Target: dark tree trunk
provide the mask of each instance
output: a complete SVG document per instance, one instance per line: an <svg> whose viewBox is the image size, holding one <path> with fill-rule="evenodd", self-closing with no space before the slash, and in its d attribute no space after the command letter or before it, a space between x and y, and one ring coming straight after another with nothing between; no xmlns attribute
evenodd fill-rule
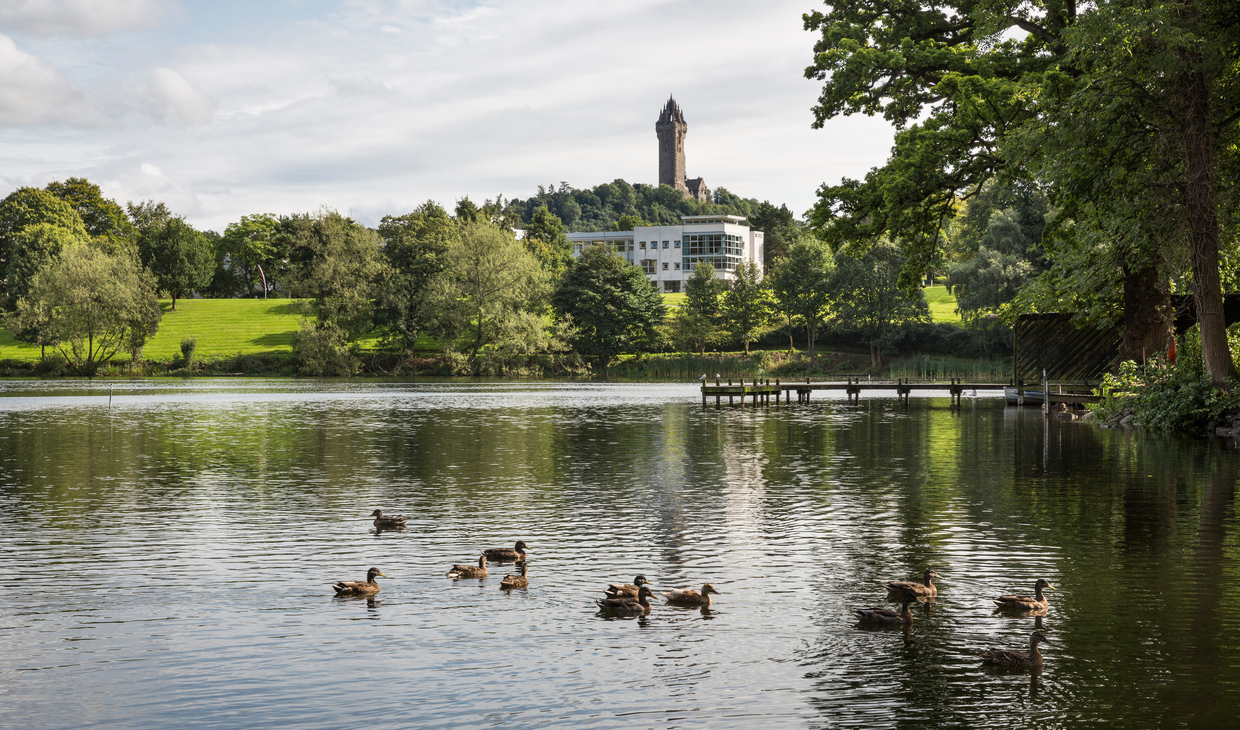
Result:
<svg viewBox="0 0 1240 730"><path fill-rule="evenodd" d="M1171 322L1170 289L1168 280L1160 280L1156 266L1151 265L1134 272L1125 269L1123 283L1123 320L1124 329L1120 352L1120 361L1131 360L1142 364L1151 358L1166 351L1172 331Z"/></svg>
<svg viewBox="0 0 1240 730"><path fill-rule="evenodd" d="M1232 365L1226 334L1219 270L1219 227L1215 180L1215 142L1212 128L1208 80L1199 67L1201 59L1198 54L1185 52L1182 61L1189 70L1179 74L1177 88L1181 119L1181 138L1185 177L1181 193L1181 199L1186 219L1198 323L1200 331L1204 364L1208 373L1216 385L1223 385L1231 373ZM1196 14L1197 10L1191 3L1185 3L1185 13Z"/></svg>

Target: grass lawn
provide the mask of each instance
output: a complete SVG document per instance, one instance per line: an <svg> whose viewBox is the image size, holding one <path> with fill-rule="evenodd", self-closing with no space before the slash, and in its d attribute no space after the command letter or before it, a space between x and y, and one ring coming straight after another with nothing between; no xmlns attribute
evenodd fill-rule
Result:
<svg viewBox="0 0 1240 730"><path fill-rule="evenodd" d="M682 293L664 293L661 295L664 303L668 308L679 307L683 306L686 294Z"/></svg>
<svg viewBox="0 0 1240 730"><path fill-rule="evenodd" d="M962 324L962 319L956 311L956 298L948 292L946 287L941 285L922 288L928 304L933 322L938 323Z"/></svg>

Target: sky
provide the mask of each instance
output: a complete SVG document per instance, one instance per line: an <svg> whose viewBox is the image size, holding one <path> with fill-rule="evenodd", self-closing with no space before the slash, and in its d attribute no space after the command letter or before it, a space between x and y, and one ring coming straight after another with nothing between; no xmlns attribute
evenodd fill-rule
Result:
<svg viewBox="0 0 1240 730"><path fill-rule="evenodd" d="M820 184L858 177L887 160L893 131L882 119L840 117L813 131L811 110L821 85L802 76L812 59L814 35L803 30L801 14L816 8L815 0L628 0L617 2L566 0L1 0L0 5L0 194L69 177L87 177L118 202L158 199L197 227L219 230L246 214L308 212L330 207L372 226L383 216L404 214L429 198L451 208L459 198L530 197L541 184L589 187L616 179L657 183L656 118L669 95L674 95L688 121L687 174L743 196L787 204L800 217L811 207Z"/></svg>

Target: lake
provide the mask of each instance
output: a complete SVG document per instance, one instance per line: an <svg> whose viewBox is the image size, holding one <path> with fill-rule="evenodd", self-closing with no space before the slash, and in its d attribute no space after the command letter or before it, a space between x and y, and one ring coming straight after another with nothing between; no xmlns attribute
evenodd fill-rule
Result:
<svg viewBox="0 0 1240 730"><path fill-rule="evenodd" d="M1240 594L1240 532L1236 512L1237 453L1225 443L1108 430L1004 406L1001 397L966 398L958 410L944 397L839 399L769 408L702 408L696 384L484 383L211 379L137 382L20 381L0 383L0 728L339 727L356 720L375 727L923 727L1200 727L1233 725L1240 688L1240 610L1227 597ZM629 582L642 572L662 591L712 583L721 592L711 609L656 606L647 618L607 618L592 603L607 583ZM916 607L910 631L859 627L851 609L887 605L883 581L917 579L927 566L941 573L939 599ZM487 580L448 580L447 569L520 539L529 544L529 588L504 593L498 583L514 567L493 564ZM975 655L988 647L1024 649L1035 626L1051 638L1042 671L987 671ZM1046 617L996 615L988 596L1031 592L1038 577L1054 584ZM389 575L375 598L334 598L331 582L363 579L371 566ZM368 516L376 508L408 516L406 531L376 533Z"/></svg>

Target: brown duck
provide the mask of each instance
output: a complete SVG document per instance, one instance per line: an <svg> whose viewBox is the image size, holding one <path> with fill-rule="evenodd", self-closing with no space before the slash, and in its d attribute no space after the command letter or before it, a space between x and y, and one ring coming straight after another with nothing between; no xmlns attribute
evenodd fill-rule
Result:
<svg viewBox="0 0 1240 730"><path fill-rule="evenodd" d="M644 615L649 613L652 607L648 600L655 595L648 587L643 585L639 590L636 598L624 597L616 597L596 599L596 603L603 612L621 615Z"/></svg>
<svg viewBox="0 0 1240 730"><path fill-rule="evenodd" d="M978 655L985 663L997 665L1017 667L1033 667L1042 666L1043 658L1038 648L1040 642L1053 643L1039 631L1034 631L1030 637L1030 650L1028 654L1013 650L990 648Z"/></svg>
<svg viewBox="0 0 1240 730"><path fill-rule="evenodd" d="M384 515L380 509L375 509L371 516L374 517L373 523L374 527L381 529L402 529L406 527L407 519L402 515Z"/></svg>
<svg viewBox="0 0 1240 730"><path fill-rule="evenodd" d="M707 583L702 586L701 591L687 590L675 590L664 593L668 604L688 606L711 606L711 594L721 595L711 584Z"/></svg>
<svg viewBox="0 0 1240 730"><path fill-rule="evenodd" d="M1016 595L1005 595L991 598L992 602L998 607L1005 610L1026 612L1046 609L1049 605L1044 593L1044 589L1055 589L1046 579L1039 578L1035 584L1035 597Z"/></svg>
<svg viewBox="0 0 1240 730"><path fill-rule="evenodd" d="M909 606L915 602L923 602L925 601L910 590L903 593L903 604L900 612L896 612L886 608L855 609L854 612L861 623L881 625L911 625L914 620Z"/></svg>
<svg viewBox="0 0 1240 730"><path fill-rule="evenodd" d="M910 591L923 598L932 599L937 596L937 587L933 583L933 579L939 576L934 570L927 568L923 575L923 583L908 581L891 581L884 585L890 593L902 596L905 591Z"/></svg>
<svg viewBox="0 0 1240 730"><path fill-rule="evenodd" d="M504 562L525 561L528 547L524 542L519 540L515 544L515 548L502 548L488 549L483 551L483 555L489 560L500 562Z"/></svg>
<svg viewBox="0 0 1240 730"><path fill-rule="evenodd" d="M446 573L446 577L457 579L466 578L486 578L488 573L486 555L481 555L477 566L458 564L453 566L451 570Z"/></svg>
<svg viewBox="0 0 1240 730"><path fill-rule="evenodd" d="M337 596L372 595L380 592L380 586L375 580L375 576L386 577L378 568L370 568L367 574L367 579L364 581L339 581L332 585Z"/></svg>
<svg viewBox="0 0 1240 730"><path fill-rule="evenodd" d="M633 584L609 584L604 591L608 597L629 597L636 598L641 586L650 584L650 581L643 574L639 574L634 579Z"/></svg>
<svg viewBox="0 0 1240 730"><path fill-rule="evenodd" d="M500 585L501 589L506 590L522 588L528 587L528 579L527 575L528 567L528 563L523 561L518 564L521 572L517 575L508 575L503 578Z"/></svg>

